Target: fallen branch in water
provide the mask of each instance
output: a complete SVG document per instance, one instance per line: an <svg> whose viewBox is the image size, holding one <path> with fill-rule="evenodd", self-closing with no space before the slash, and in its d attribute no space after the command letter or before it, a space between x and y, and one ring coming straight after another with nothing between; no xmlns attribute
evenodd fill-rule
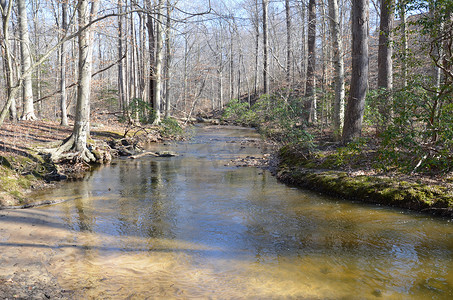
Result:
<svg viewBox="0 0 453 300"><path fill-rule="evenodd" d="M128 157L131 159L135 159L146 156L153 156L157 157L160 155L154 152L144 152L136 155L132 155Z"/></svg>

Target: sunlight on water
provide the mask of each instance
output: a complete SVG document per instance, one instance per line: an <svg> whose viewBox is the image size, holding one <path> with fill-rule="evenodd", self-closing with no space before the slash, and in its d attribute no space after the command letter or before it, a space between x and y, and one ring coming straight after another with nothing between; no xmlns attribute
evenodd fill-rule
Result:
<svg viewBox="0 0 453 300"><path fill-rule="evenodd" d="M138 160L121 159L90 174L82 181L66 183L59 188L35 197L69 200L60 204L31 210L11 211L0 219L0 249L3 253L0 259L0 273L5 273L13 263L22 263L30 269L45 266L65 289L75 291L79 299L209 298L216 299L274 299L278 298L367 299L445 299L453 297L453 227L449 221L382 207L328 198L280 184L266 171L254 168L236 168L226 164L238 155L260 155L259 150L240 143L243 138L256 139L257 135L252 130L199 129L196 137L189 142L158 147L180 153L179 158L145 158ZM19 255L24 261L17 262Z"/></svg>

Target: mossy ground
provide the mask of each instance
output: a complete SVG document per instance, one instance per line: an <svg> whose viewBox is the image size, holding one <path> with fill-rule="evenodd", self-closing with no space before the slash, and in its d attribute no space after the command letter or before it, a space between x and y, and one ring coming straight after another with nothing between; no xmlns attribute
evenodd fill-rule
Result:
<svg viewBox="0 0 453 300"><path fill-rule="evenodd" d="M419 177L409 177L402 174L379 173L374 169L369 153L354 153L350 151L315 151L301 147L284 146L279 152L280 160L277 176L282 181L306 188L345 198L381 204L453 217L453 191L447 182L436 182L423 180Z"/></svg>

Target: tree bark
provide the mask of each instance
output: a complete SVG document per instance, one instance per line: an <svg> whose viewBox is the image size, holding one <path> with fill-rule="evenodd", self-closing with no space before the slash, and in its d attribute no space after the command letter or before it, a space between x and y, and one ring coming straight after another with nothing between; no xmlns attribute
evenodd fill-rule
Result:
<svg viewBox="0 0 453 300"><path fill-rule="evenodd" d="M345 114L345 122L343 130L343 142L347 143L361 136L365 99L368 86L368 33L368 0L356 0L352 2L352 14L351 18L352 24L352 71L350 93Z"/></svg>
<svg viewBox="0 0 453 300"><path fill-rule="evenodd" d="M94 162L96 159L87 146L87 142L90 131L90 101L91 79L92 56L93 44L91 36L92 29L89 27L79 33L78 40L79 55L78 64L78 81L76 111L75 120L71 136L56 150L51 152L53 160L59 160L63 152L70 151L74 151L79 154L80 159L86 162ZM84 28L97 13L99 3L98 0L91 1L91 12L89 6L89 0L80 0L77 6L78 18L78 23L79 29Z"/></svg>
<svg viewBox="0 0 453 300"><path fill-rule="evenodd" d="M344 100L345 96L344 77L343 43L341 33L341 26L340 22L338 0L329 0L329 9L331 33L333 48L333 53L335 85L334 111L333 114L333 126L334 134L336 139L340 138L341 129L344 118Z"/></svg>
<svg viewBox="0 0 453 300"><path fill-rule="evenodd" d="M63 126L68 126L68 120L66 106L67 95L66 90L66 47L66 43L62 43L60 51L61 58L60 59L60 88L61 92L60 97L60 104L61 120L60 124ZM68 5L65 0L62 4L62 15L61 28L65 34L68 28L67 21L67 17Z"/></svg>
<svg viewBox="0 0 453 300"><path fill-rule="evenodd" d="M310 0L308 7L308 13L309 17L308 22L308 54L307 73L307 77L305 93L306 98L304 107L305 109L303 113L305 122L310 123L314 122L316 119L316 114L315 105L316 100L315 85L315 76L316 56L315 52L316 42L316 0Z"/></svg>
<svg viewBox="0 0 453 300"><path fill-rule="evenodd" d="M392 56L393 54L392 37L394 9L394 0L381 0L380 25L378 57L378 86L381 90L383 92L381 96L382 97L379 108L380 113L382 118L382 122L381 126L385 126L390 122L391 118L392 97L391 94L393 87L393 65Z"/></svg>
<svg viewBox="0 0 453 300"><path fill-rule="evenodd" d="M270 87L269 86L269 63L268 50L269 46L268 35L268 0L262 0L263 20L263 86L264 92L265 94L269 94Z"/></svg>
<svg viewBox="0 0 453 300"><path fill-rule="evenodd" d="M170 118L170 110L171 106L170 99L170 74L171 52L170 38L171 34L171 1L167 0L166 5L167 5L166 12L166 19L165 42L166 49L165 58L165 83L166 81L165 88L165 118Z"/></svg>
<svg viewBox="0 0 453 300"><path fill-rule="evenodd" d="M0 0L0 4L2 9L3 49L2 53L4 62L5 62L5 74L7 85L7 99L5 105L4 105L0 114L0 126L2 125L10 109L12 113L12 120L15 121L17 120L15 105L15 98L18 91L20 87L21 81L15 86L13 86L13 64L12 60L11 47L9 39L9 23L11 15L12 9L12 5L13 1L9 1L7 5L6 0Z"/></svg>
<svg viewBox="0 0 453 300"><path fill-rule="evenodd" d="M408 43L407 45L408 40L407 29L406 2L408 0L399 0L399 6L401 18L401 25L402 47L402 59L401 64L403 83L403 87L407 87L407 69L408 47Z"/></svg>
<svg viewBox="0 0 453 300"><path fill-rule="evenodd" d="M156 62L154 86L154 99L155 117L154 124L160 124L161 120L160 108L161 104L162 75L161 74L162 70L163 48L163 40L162 31L163 16L162 14L163 0L159 0L157 10L156 34Z"/></svg>
<svg viewBox="0 0 453 300"><path fill-rule="evenodd" d="M286 80L288 85L290 85L291 79L291 49L292 51L291 42L291 22L290 5L289 0L285 0L285 5L286 25L286 48L287 46L286 53Z"/></svg>
<svg viewBox="0 0 453 300"><path fill-rule="evenodd" d="M21 53L21 72L23 73L30 68L32 64L31 59L30 42L28 26L28 20L25 0L18 0L17 3L18 7L19 21L20 47ZM26 120L35 120L36 116L34 111L33 100L32 77L30 72L24 76L23 81L23 113L21 119Z"/></svg>

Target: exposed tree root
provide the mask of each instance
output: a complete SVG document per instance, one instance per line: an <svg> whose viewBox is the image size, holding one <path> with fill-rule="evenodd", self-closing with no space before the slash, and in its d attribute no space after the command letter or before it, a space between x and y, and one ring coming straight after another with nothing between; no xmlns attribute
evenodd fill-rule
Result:
<svg viewBox="0 0 453 300"><path fill-rule="evenodd" d="M79 162L83 162L88 164L97 162L98 160L95 154L85 145L76 145L75 139L72 134L70 137L63 141L60 145L55 148L51 148L43 149L41 152L45 153L50 155L50 159L54 162L57 163L65 161ZM81 148L81 150L77 150L77 148Z"/></svg>
<svg viewBox="0 0 453 300"><path fill-rule="evenodd" d="M24 114L21 118L21 120L32 121L38 120L37 119L37 118L35 114L33 113L35 112L31 112Z"/></svg>

